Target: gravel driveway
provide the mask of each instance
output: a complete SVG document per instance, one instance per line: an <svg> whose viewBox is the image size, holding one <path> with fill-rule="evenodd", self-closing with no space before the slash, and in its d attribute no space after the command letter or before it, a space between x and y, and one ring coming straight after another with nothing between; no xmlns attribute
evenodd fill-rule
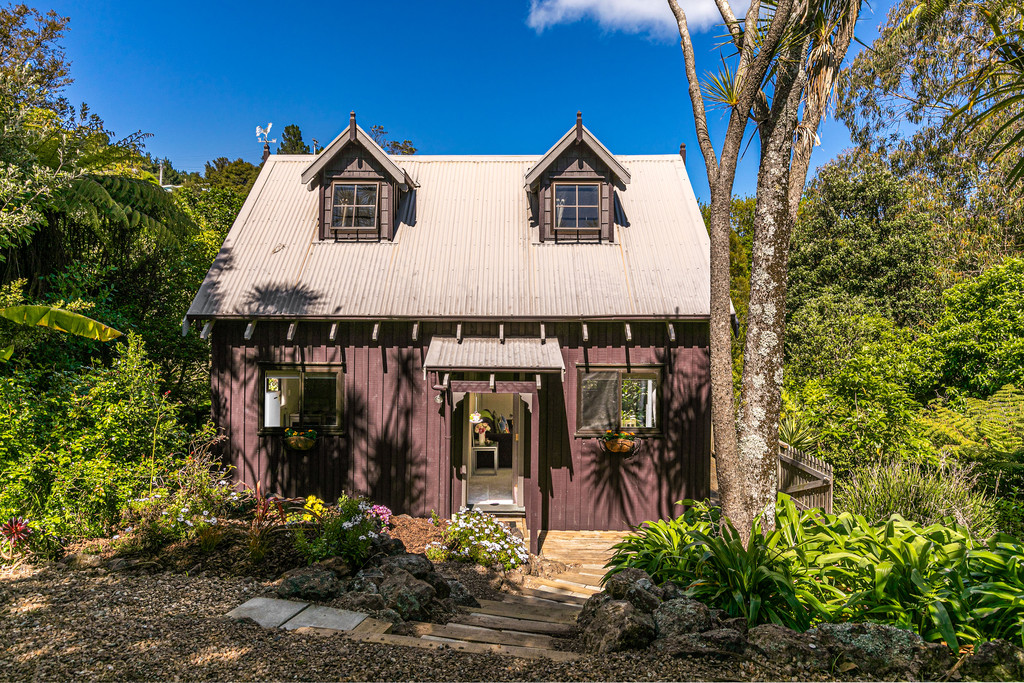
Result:
<svg viewBox="0 0 1024 683"><path fill-rule="evenodd" d="M267 583L256 579L157 574L108 573L103 570L41 569L24 569L12 575L0 575L0 680L370 680L476 681L481 680L752 680L790 678L785 671L761 668L757 665L659 658L639 653L584 658L570 663L519 660L511 657L425 650L352 642L341 636L316 636L268 629L224 618L222 614L264 590Z"/></svg>

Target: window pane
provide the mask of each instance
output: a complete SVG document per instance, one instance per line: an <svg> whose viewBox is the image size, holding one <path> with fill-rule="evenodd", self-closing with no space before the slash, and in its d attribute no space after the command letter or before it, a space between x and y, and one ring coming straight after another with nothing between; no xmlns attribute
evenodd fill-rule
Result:
<svg viewBox="0 0 1024 683"><path fill-rule="evenodd" d="M357 185L357 204L362 205L376 205L377 187L376 185Z"/></svg>
<svg viewBox="0 0 1024 683"><path fill-rule="evenodd" d="M657 373L631 373L622 375L622 407L621 424L623 429L638 428L656 428L657 402Z"/></svg>
<svg viewBox="0 0 1024 683"><path fill-rule="evenodd" d="M577 431L603 431L617 428L616 412L618 408L618 381L619 373L615 371L583 373L580 377L580 404L578 410L579 417Z"/></svg>
<svg viewBox="0 0 1024 683"><path fill-rule="evenodd" d="M337 426L337 375L333 373L306 373L304 377L303 408L303 424L310 425Z"/></svg>
<svg viewBox="0 0 1024 683"><path fill-rule="evenodd" d="M354 204L355 189L355 185L334 185L334 206L339 206L343 205L348 206Z"/></svg>
<svg viewBox="0 0 1024 683"><path fill-rule="evenodd" d="M599 188L595 185L582 185L578 187L578 204L581 206L597 206L599 197Z"/></svg>
<svg viewBox="0 0 1024 683"><path fill-rule="evenodd" d="M560 208L556 210L556 227L576 228L576 208Z"/></svg>
<svg viewBox="0 0 1024 683"><path fill-rule="evenodd" d="M570 185L555 185L555 197L556 205L560 204L567 205L576 205L576 186Z"/></svg>
<svg viewBox="0 0 1024 683"><path fill-rule="evenodd" d="M375 227L375 209L371 207L357 207L355 210L356 214L355 221L355 227Z"/></svg>
<svg viewBox="0 0 1024 683"><path fill-rule="evenodd" d="M348 227L352 225L354 207L345 207L337 206L333 208L332 221L332 227Z"/></svg>
<svg viewBox="0 0 1024 683"><path fill-rule="evenodd" d="M286 427L298 423L299 417L299 378L298 373L276 372L266 374L264 394L264 427Z"/></svg>
<svg viewBox="0 0 1024 683"><path fill-rule="evenodd" d="M583 228L594 228L599 227L599 209L596 207L581 207L578 210L578 227Z"/></svg>

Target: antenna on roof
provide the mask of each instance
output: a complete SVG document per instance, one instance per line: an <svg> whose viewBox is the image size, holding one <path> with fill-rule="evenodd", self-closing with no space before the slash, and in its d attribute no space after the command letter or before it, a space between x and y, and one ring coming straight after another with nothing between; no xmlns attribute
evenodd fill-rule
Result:
<svg viewBox="0 0 1024 683"><path fill-rule="evenodd" d="M576 130L576 141L578 142L582 141L583 135L582 119L582 115L581 111L577 111Z"/></svg>
<svg viewBox="0 0 1024 683"><path fill-rule="evenodd" d="M357 128L356 125L356 115L354 110L350 112L349 136L351 141L355 141Z"/></svg>
<svg viewBox="0 0 1024 683"><path fill-rule="evenodd" d="M260 126L256 126L256 136L258 141L264 143L263 154L263 160L264 162L270 157L270 152L269 143L276 143L276 139L269 139L269 134L273 124L269 122L265 130Z"/></svg>

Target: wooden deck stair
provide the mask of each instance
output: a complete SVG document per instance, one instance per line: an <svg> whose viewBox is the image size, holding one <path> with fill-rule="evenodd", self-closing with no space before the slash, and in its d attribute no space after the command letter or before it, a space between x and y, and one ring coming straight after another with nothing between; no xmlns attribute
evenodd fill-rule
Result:
<svg viewBox="0 0 1024 683"><path fill-rule="evenodd" d="M362 641L431 649L449 648L471 653L495 653L530 659L574 660L580 656L576 653L558 648L558 642L575 633L575 621L585 599L580 595L566 594L561 591L527 587L523 595L507 595L500 601L480 600L480 607L462 607L459 614L448 624L413 622L406 625L413 635L399 635L383 632L378 627L347 632L347 637Z"/></svg>
<svg viewBox="0 0 1024 683"><path fill-rule="evenodd" d="M613 554L612 546L621 541L626 532L620 531L542 531L538 538L539 551L542 557L570 564L579 565L603 574L602 570Z"/></svg>

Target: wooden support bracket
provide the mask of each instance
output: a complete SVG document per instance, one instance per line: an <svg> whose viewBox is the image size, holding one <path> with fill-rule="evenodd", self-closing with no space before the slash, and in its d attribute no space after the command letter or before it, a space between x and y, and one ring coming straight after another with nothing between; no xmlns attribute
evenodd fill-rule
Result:
<svg viewBox="0 0 1024 683"><path fill-rule="evenodd" d="M546 334L545 325L542 321L540 324L540 334L541 344L546 343Z"/></svg>
<svg viewBox="0 0 1024 683"><path fill-rule="evenodd" d="M243 335L245 340L251 340L257 321L253 320L249 321L247 325Z"/></svg>
<svg viewBox="0 0 1024 683"><path fill-rule="evenodd" d="M212 331L215 321L211 320L206 322L200 334L200 338L204 340L209 338Z"/></svg>
<svg viewBox="0 0 1024 683"><path fill-rule="evenodd" d="M539 373L535 375L536 388L539 390L543 387L542 386L541 374Z"/></svg>
<svg viewBox="0 0 1024 683"><path fill-rule="evenodd" d="M583 322L582 325L582 338L584 343L589 342L589 332L587 323Z"/></svg>
<svg viewBox="0 0 1024 683"><path fill-rule="evenodd" d="M414 322L412 329L412 341L418 341L419 331L419 322Z"/></svg>
<svg viewBox="0 0 1024 683"><path fill-rule="evenodd" d="M462 330L463 326L461 322L457 324L457 329L456 334L457 340L460 344L462 341Z"/></svg>
<svg viewBox="0 0 1024 683"><path fill-rule="evenodd" d="M667 326L668 335L670 342L675 343L676 341L676 334L675 329L673 323L669 322Z"/></svg>
<svg viewBox="0 0 1024 683"><path fill-rule="evenodd" d="M625 337L627 342L632 342L633 337L632 336L631 327L630 323L626 322L624 326L625 332Z"/></svg>
<svg viewBox="0 0 1024 683"><path fill-rule="evenodd" d="M500 323L499 326L499 339L501 343L504 343L505 339L504 327L504 323Z"/></svg>
<svg viewBox="0 0 1024 683"><path fill-rule="evenodd" d="M294 340L297 324L296 322L290 322L286 335L286 340L291 343Z"/></svg>
<svg viewBox="0 0 1024 683"><path fill-rule="evenodd" d="M334 322L336 323L332 323L329 332L329 341L333 342L336 340L338 328L338 323Z"/></svg>
<svg viewBox="0 0 1024 683"><path fill-rule="evenodd" d="M492 393L495 389L495 373L491 373L489 377L489 386Z"/></svg>
<svg viewBox="0 0 1024 683"><path fill-rule="evenodd" d="M191 326L191 322L185 317L182 321L182 335L183 337L188 335Z"/></svg>
<svg viewBox="0 0 1024 683"><path fill-rule="evenodd" d="M375 322L372 333L372 341L376 343L378 341L380 329L380 322Z"/></svg>
<svg viewBox="0 0 1024 683"><path fill-rule="evenodd" d="M450 373L445 373L444 378L443 376L442 387L445 389L447 389L449 385L450 377Z"/></svg>

